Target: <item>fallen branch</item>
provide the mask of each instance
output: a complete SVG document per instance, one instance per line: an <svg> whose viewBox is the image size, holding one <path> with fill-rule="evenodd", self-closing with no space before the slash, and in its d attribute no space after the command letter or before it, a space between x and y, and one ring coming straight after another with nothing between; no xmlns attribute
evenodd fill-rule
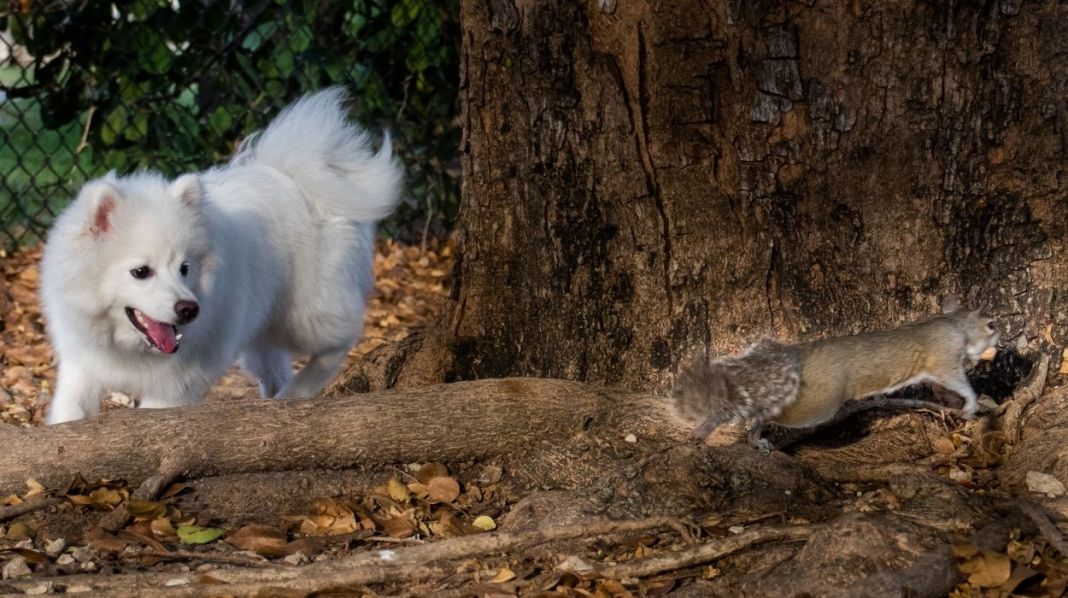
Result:
<svg viewBox="0 0 1068 598"><path fill-rule="evenodd" d="M236 596L267 595L284 591L317 592L389 582L407 582L447 576L455 573L455 562L490 555L511 553L549 544L580 540L590 541L666 529L687 530L686 525L675 518L655 517L631 521L599 521L534 531L489 533L455 538L426 544L368 551L338 559L312 563L301 567L272 566L255 569L221 569L208 572L207 577L194 574L153 574L100 576L80 575L6 582L11 586L23 590L50 582L84 586L115 596L201 596L208 592Z"/></svg>
<svg viewBox="0 0 1068 598"><path fill-rule="evenodd" d="M621 392L574 382L540 379L506 379L459 383L417 389L327 399L295 400L239 400L160 410L123 409L90 420L37 429L0 428L0 445L20 447L17 451L0 451L0 495L20 491L24 479L32 477L49 487L58 487L79 473L87 479L122 478L142 488L146 496L176 477L188 479L227 474L308 469L335 469L433 460L447 462L488 459L556 450L579 431L621 439L629 433L645 438L682 438L686 431L672 427L659 397L649 394Z"/></svg>

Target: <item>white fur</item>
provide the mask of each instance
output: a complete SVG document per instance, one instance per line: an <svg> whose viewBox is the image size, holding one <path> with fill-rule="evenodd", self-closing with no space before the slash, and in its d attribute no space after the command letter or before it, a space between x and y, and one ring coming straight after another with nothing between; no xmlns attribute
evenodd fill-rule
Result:
<svg viewBox="0 0 1068 598"><path fill-rule="evenodd" d="M365 297L373 283L372 258L375 222L391 213L399 199L400 173L392 158L389 140L376 155L365 132L346 120L344 91L335 88L305 97L286 109L263 133L246 145L229 164L170 182L152 171L119 178L112 174L86 184L72 204L59 217L51 230L41 266L41 294L49 331L59 362L59 380L47 420L51 424L93 416L105 391L121 391L137 398L141 407L169 407L197 402L239 356L242 366L259 380L263 397L315 396L337 372L362 328ZM182 335L178 352L166 355L150 348L125 313L129 306L160 322L175 323L174 303L180 299L199 302L199 317L177 329ZM293 377L291 355L308 355L308 365ZM156 273L148 279L135 279L130 272L146 264ZM179 274L183 262L190 266L186 277Z"/></svg>

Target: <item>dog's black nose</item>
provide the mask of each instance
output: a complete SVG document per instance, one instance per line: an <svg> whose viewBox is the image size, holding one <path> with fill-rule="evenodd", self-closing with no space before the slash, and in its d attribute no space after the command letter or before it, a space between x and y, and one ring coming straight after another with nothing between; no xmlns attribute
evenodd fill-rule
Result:
<svg viewBox="0 0 1068 598"><path fill-rule="evenodd" d="M178 317L177 324L186 324L194 320L197 316L199 312L199 307L197 302L189 300L181 300L175 303L174 309Z"/></svg>

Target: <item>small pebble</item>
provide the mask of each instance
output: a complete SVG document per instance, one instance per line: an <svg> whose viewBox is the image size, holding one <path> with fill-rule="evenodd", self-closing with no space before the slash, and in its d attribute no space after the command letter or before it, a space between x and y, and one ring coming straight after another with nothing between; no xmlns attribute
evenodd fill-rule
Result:
<svg viewBox="0 0 1068 598"><path fill-rule="evenodd" d="M309 558L302 552L297 552L292 554L285 557L284 561L291 565L297 566L305 564L309 562Z"/></svg>
<svg viewBox="0 0 1068 598"><path fill-rule="evenodd" d="M94 591L92 587L84 585L71 585L73 586L68 586L65 592L69 594L70 593L81 593Z"/></svg>
<svg viewBox="0 0 1068 598"><path fill-rule="evenodd" d="M62 538L57 538L50 541L46 541L45 546L45 551L47 555L53 558L62 553L66 547L66 541Z"/></svg>
<svg viewBox="0 0 1068 598"><path fill-rule="evenodd" d="M1059 480L1053 476L1045 473L1034 471L1028 471L1026 475L1026 484L1028 489L1032 492L1044 494L1052 498L1063 496L1066 492L1064 484Z"/></svg>
<svg viewBox="0 0 1068 598"><path fill-rule="evenodd" d="M739 534L743 532L745 528L743 527L745 526L735 525L737 526L732 526L728 528L728 531L734 534Z"/></svg>
<svg viewBox="0 0 1068 598"><path fill-rule="evenodd" d="M627 434L624 439L626 443L635 443L637 442L637 438L635 434L631 433L632 434Z"/></svg>
<svg viewBox="0 0 1068 598"><path fill-rule="evenodd" d="M175 578L177 579L172 579L165 582L164 585L170 587L178 586L182 585L186 585L190 583L190 580L186 578Z"/></svg>
<svg viewBox="0 0 1068 598"><path fill-rule="evenodd" d="M16 556L5 565L4 566L0 575L4 579L13 579L29 575L32 573L27 564L26 560L21 556Z"/></svg>
<svg viewBox="0 0 1068 598"><path fill-rule="evenodd" d="M76 561L73 555L69 554L63 554L58 557L55 564L62 566L73 565Z"/></svg>
<svg viewBox="0 0 1068 598"><path fill-rule="evenodd" d="M34 586L25 590L25 594L30 595L36 595L50 593L52 590L53 586L52 582L48 582L35 586Z"/></svg>

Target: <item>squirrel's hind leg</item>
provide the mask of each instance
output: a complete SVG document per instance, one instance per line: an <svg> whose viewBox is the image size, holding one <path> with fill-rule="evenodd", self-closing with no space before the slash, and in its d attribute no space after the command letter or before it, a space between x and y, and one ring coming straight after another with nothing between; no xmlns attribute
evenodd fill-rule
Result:
<svg viewBox="0 0 1068 598"><path fill-rule="evenodd" d="M772 442L767 439L763 438L764 421L760 419L754 420L747 433L747 440L749 445L761 451L766 453L770 452L776 448Z"/></svg>

